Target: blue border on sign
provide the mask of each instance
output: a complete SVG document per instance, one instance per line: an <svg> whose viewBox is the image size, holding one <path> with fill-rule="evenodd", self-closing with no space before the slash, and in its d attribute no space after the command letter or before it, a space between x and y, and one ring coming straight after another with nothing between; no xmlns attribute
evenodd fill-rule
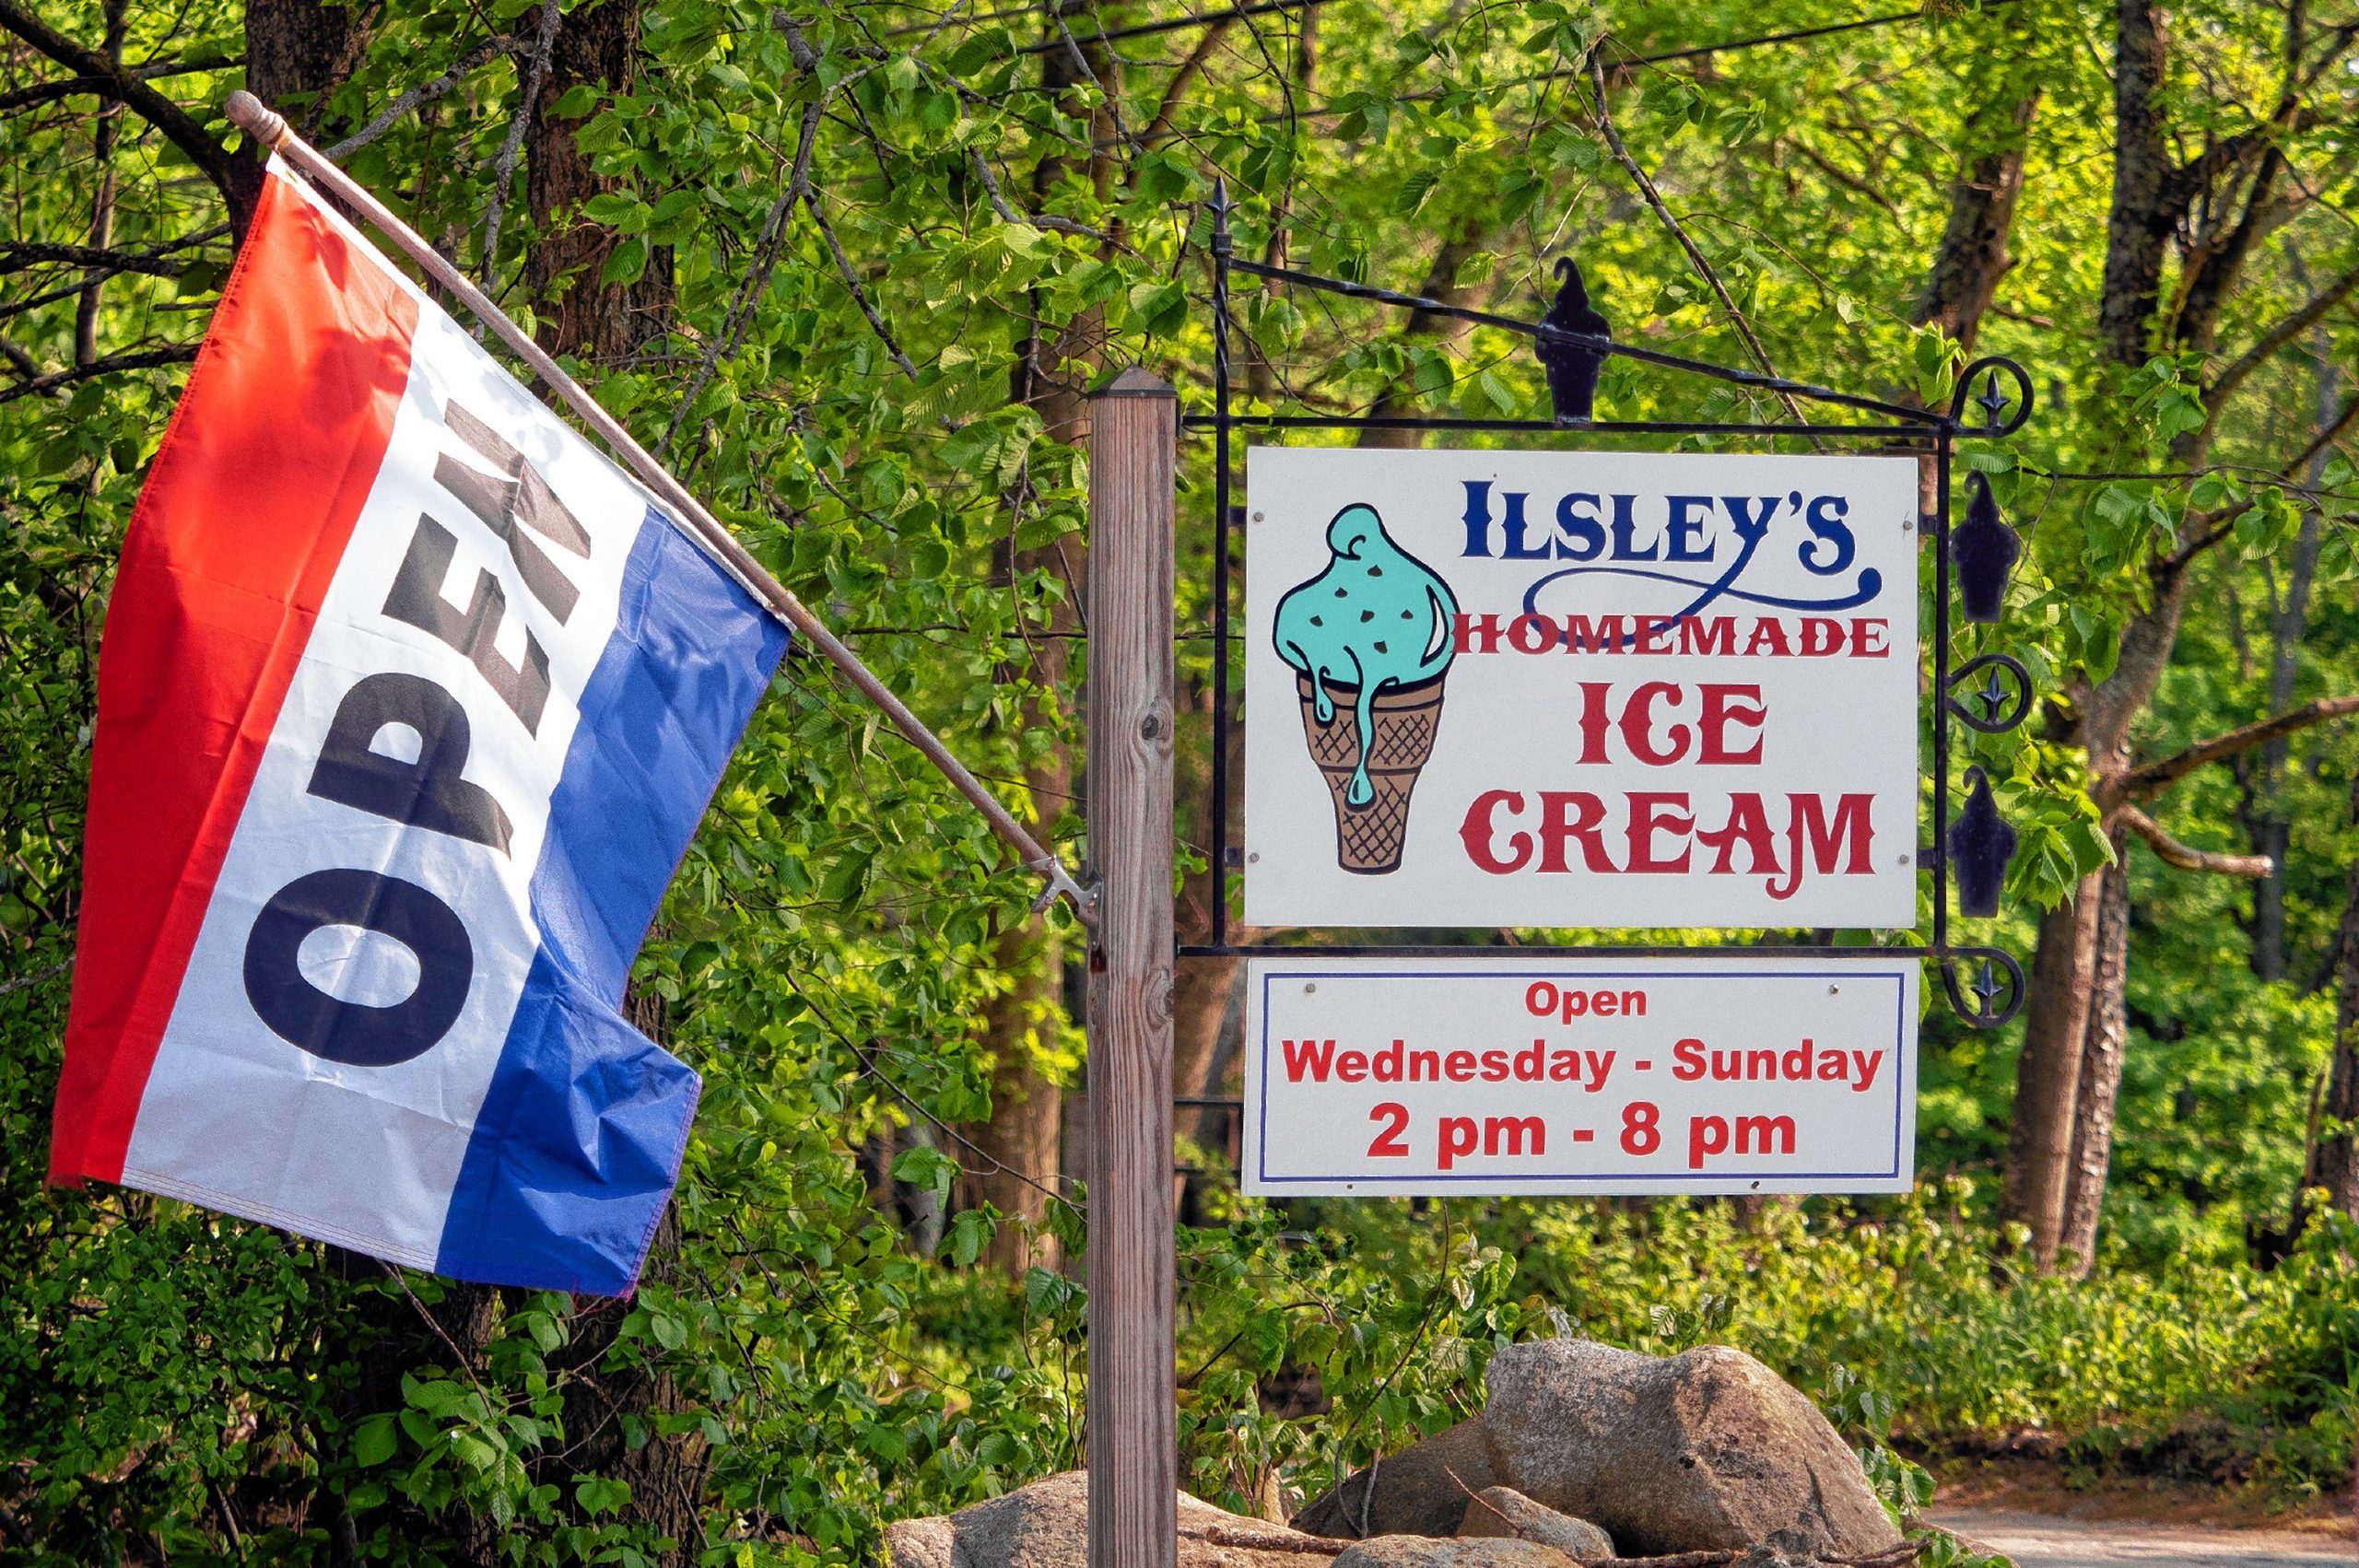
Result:
<svg viewBox="0 0 2359 1568"><path fill-rule="evenodd" d="M1402 1186L1445 1182L1677 1182L1699 1179L1703 1172L1489 1173L1389 1176L1343 1175L1272 1176L1267 1172L1271 986L1280 976L1274 965L1262 976L1259 1128L1254 1149L1259 1184L1349 1183L1357 1186ZM1839 978L1856 982L1865 978L1888 979L1895 986L1895 1063L1898 1062L1906 1033L1907 979L1905 973L1862 975L1856 964L1831 970L1781 968L1766 971L1680 969L1677 978ZM1329 970L1286 969L1286 979L1398 979L1547 977L1537 964L1496 970ZM1890 1170L1775 1172L1772 1180L1895 1179L1900 1175L1903 1096L1895 1092ZM1580 970L1586 979L1662 979L1663 970ZM1745 1180L1751 1173L1732 1172L1711 1179Z"/></svg>

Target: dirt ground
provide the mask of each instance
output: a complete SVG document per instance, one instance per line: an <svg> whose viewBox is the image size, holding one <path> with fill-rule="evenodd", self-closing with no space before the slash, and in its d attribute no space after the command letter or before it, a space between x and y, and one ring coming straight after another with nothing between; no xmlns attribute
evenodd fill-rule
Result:
<svg viewBox="0 0 2359 1568"><path fill-rule="evenodd" d="M2134 1564L2141 1568L2312 1568L2318 1564L2359 1562L2359 1548L2347 1528L2339 1534L2315 1529L2238 1529L2200 1526L2177 1527L2139 1521L2039 1515L2018 1510L1952 1509L1936 1505L1928 1517L1985 1550L2006 1554L2022 1568L2108 1568Z"/></svg>
<svg viewBox="0 0 2359 1568"><path fill-rule="evenodd" d="M2353 1497L2327 1497L2295 1510L2257 1492L2155 1481L2115 1480L2095 1488L2071 1486L2052 1464L2012 1462L1954 1467L1943 1475L1929 1520L2017 1562L2021 1568L2311 1568L2318 1563L2359 1563L2359 1535L2354 1535Z"/></svg>
<svg viewBox="0 0 2359 1568"><path fill-rule="evenodd" d="M2348 1490L2295 1505L2276 1494L2253 1487L2226 1487L2152 1478L2109 1477L2093 1484L2072 1480L2062 1466L2048 1458L2013 1456L1999 1458L1947 1461L1935 1467L1939 1508L2004 1511L2180 1527L2320 1533L2350 1539L2359 1513L2359 1498Z"/></svg>

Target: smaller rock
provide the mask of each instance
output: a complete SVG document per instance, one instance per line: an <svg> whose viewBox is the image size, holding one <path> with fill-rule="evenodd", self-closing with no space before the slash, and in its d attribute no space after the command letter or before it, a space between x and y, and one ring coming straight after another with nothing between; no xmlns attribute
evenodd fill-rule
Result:
<svg viewBox="0 0 2359 1568"><path fill-rule="evenodd" d="M896 1522L886 1527L886 1539L890 1568L1086 1568L1088 1561L1087 1479L1086 1470L1061 1473L952 1515ZM1236 1515L1183 1493L1177 1495L1178 1568L1315 1568L1321 1557L1305 1552L1312 1538L1262 1521Z"/></svg>
<svg viewBox="0 0 2359 1568"><path fill-rule="evenodd" d="M1387 1535L1359 1542L1333 1559L1333 1568L1580 1568L1578 1560L1552 1547L1520 1539L1438 1538L1411 1535Z"/></svg>
<svg viewBox="0 0 2359 1568"><path fill-rule="evenodd" d="M1467 1506L1460 1530L1460 1538L1508 1538L1547 1546L1584 1562L1608 1561L1615 1556L1614 1543L1603 1528L1543 1505L1508 1487L1497 1486L1478 1492Z"/></svg>
<svg viewBox="0 0 2359 1568"><path fill-rule="evenodd" d="M1473 1492L1508 1480L1495 1469L1484 1420L1478 1416L1381 1459L1379 1463L1355 1474L1304 1508L1291 1522L1295 1529L1319 1536L1373 1539L1393 1534L1448 1538L1457 1533Z"/></svg>

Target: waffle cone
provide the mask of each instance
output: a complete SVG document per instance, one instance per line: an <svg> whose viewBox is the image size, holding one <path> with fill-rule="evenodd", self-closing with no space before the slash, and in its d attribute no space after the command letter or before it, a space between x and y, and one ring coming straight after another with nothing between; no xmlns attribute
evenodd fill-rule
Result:
<svg viewBox="0 0 2359 1568"><path fill-rule="evenodd" d="M1361 757L1356 716L1357 688L1327 685L1333 717L1322 725L1317 716L1317 694L1309 676L1297 675L1297 689L1306 736L1311 755L1330 790L1337 825L1339 865L1345 871L1364 874L1390 873L1401 863L1412 791L1432 752L1444 699L1445 676L1379 692L1373 701L1368 773L1374 798L1364 806L1350 805L1346 795Z"/></svg>

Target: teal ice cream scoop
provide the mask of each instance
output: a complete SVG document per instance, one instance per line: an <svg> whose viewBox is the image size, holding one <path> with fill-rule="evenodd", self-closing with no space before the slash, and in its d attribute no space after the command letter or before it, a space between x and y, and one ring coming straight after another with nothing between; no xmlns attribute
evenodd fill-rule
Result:
<svg viewBox="0 0 2359 1568"><path fill-rule="evenodd" d="M1325 725L1334 715L1327 683L1355 688L1359 759L1344 797L1352 806L1367 805L1375 796L1367 768L1374 733L1373 705L1378 693L1440 676L1454 656L1452 634L1458 605L1446 581L1392 541L1373 507L1358 502L1340 509L1327 528L1327 541L1333 558L1320 575L1288 591L1277 603L1273 641L1287 663L1312 680L1318 720Z"/></svg>

